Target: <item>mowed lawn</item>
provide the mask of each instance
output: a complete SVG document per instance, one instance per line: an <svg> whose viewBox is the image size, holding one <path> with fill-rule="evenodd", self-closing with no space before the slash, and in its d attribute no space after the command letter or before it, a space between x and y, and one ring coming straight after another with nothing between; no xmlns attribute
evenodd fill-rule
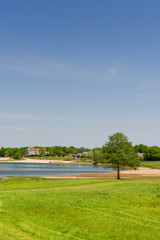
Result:
<svg viewBox="0 0 160 240"><path fill-rule="evenodd" d="M14 178L0 182L0 239L5 240L23 239L26 240L30 239L63 240L106 240L110 239L119 240L152 240L160 239L160 179L126 180L105 180L101 179L97 180L93 179L87 180L57 180L33 178Z"/></svg>
<svg viewBox="0 0 160 240"><path fill-rule="evenodd" d="M160 161L141 161L140 164L140 166L145 167L156 169L160 169Z"/></svg>

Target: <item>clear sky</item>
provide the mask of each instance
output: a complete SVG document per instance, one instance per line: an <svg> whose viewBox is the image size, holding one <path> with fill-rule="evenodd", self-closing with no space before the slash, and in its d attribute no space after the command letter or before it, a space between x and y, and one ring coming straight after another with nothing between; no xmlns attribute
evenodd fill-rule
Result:
<svg viewBox="0 0 160 240"><path fill-rule="evenodd" d="M37 145L46 146L63 145L68 146L72 145L77 146L93 147L102 146L109 136L118 131L122 132L135 144L160 145L160 20L160 0L154 0L53 0L6 0L0 2L0 146L9 147L32 146Z"/></svg>

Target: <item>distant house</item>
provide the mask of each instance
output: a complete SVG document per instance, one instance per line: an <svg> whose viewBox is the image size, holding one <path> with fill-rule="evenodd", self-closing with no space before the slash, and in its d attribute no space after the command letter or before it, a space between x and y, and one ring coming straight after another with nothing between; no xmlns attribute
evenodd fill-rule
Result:
<svg viewBox="0 0 160 240"><path fill-rule="evenodd" d="M26 155L39 155L39 148L30 148L32 147L26 149Z"/></svg>
<svg viewBox="0 0 160 240"><path fill-rule="evenodd" d="M40 150L42 150L38 148L37 148L30 147L26 149L26 154L27 156L32 155L40 155ZM45 155L47 153L46 150L47 149L42 149L44 151Z"/></svg>
<svg viewBox="0 0 160 240"><path fill-rule="evenodd" d="M143 160L144 158L144 157L143 153L138 152L137 154L140 159Z"/></svg>

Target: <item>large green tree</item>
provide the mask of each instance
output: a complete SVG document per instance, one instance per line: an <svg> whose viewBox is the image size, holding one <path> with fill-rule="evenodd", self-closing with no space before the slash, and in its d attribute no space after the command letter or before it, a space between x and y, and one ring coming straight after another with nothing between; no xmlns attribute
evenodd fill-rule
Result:
<svg viewBox="0 0 160 240"><path fill-rule="evenodd" d="M127 137L123 134L120 132L118 132L110 136L108 142L106 142L102 149L102 150L104 154L105 162L111 164L112 164L112 166L116 168L117 172L117 179L120 179L120 169L124 167L130 167L135 168L139 165L139 161L140 161L133 147L131 142L129 142Z"/></svg>

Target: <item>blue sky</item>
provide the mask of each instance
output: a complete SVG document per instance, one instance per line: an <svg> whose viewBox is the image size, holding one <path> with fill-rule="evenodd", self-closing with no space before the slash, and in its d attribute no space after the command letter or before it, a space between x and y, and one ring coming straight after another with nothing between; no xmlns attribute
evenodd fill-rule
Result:
<svg viewBox="0 0 160 240"><path fill-rule="evenodd" d="M28 0L0 1L0 137L0 146L30 146L39 145L43 146L66 145L93 147L100 146L107 140L108 136L118 131L122 132L135 144L160 145L159 135L160 123L160 113L159 109L160 101L160 33L159 29L160 23L160 2L148 0L135 1L121 0L80 0L57 0L53 1L47 0Z"/></svg>

